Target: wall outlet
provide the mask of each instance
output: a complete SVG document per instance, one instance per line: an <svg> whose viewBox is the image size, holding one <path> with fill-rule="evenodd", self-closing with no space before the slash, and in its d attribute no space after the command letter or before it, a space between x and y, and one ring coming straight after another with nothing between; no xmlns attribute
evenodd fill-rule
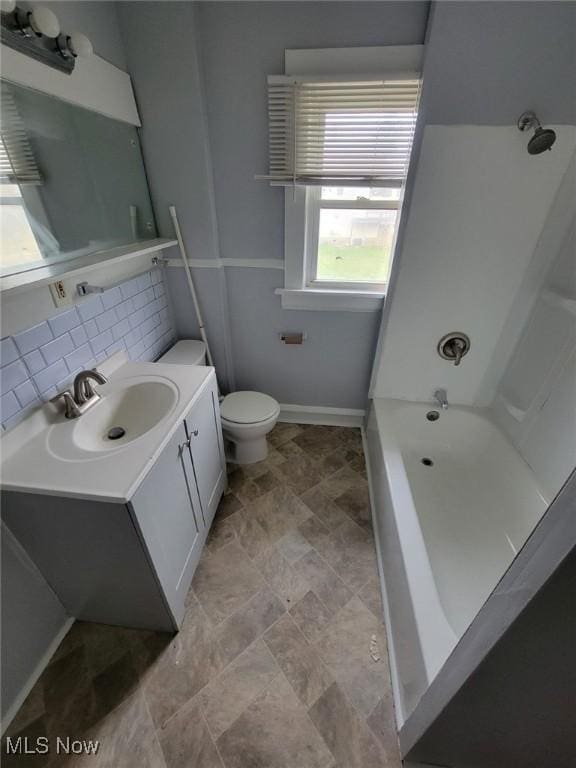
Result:
<svg viewBox="0 0 576 768"><path fill-rule="evenodd" d="M49 284L50 291L54 304L58 307L68 305L72 303L72 299L64 284L62 280Z"/></svg>

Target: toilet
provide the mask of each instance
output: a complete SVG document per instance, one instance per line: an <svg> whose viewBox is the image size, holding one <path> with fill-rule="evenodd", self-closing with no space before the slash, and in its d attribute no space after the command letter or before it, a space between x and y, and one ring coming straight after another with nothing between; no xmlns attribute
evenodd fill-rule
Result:
<svg viewBox="0 0 576 768"><path fill-rule="evenodd" d="M240 464L249 464L264 460L268 456L267 434L275 427L280 411L280 406L274 398L262 393L250 391L238 391L225 396L220 402L221 421L224 436L232 454L227 458L232 462ZM206 347L204 342L195 340L183 340L178 342L160 358L157 362L186 365L206 365Z"/></svg>

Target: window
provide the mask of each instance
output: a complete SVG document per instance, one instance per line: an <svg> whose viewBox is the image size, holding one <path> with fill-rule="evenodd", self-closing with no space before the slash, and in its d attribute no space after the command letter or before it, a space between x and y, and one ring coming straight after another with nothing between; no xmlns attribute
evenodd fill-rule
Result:
<svg viewBox="0 0 576 768"><path fill-rule="evenodd" d="M396 229L400 196L400 188L362 187L326 187L312 187L308 193L308 208L310 219L307 268L306 285L319 288L332 288L384 290L388 278Z"/></svg>
<svg viewBox="0 0 576 768"><path fill-rule="evenodd" d="M366 66L366 72L382 71L381 75L365 74L351 58L351 49L345 49L346 63L356 75L326 72L328 57L309 57L310 53L325 54L330 52L289 52L293 63L295 54L321 64L321 73L316 75L300 74L269 77L268 93L269 117L269 174L265 177L272 185L285 185L285 261L286 287L280 290L284 303L296 300L287 294L298 291L325 298L338 292L345 295L346 308L352 308L351 296L362 294L372 300L364 307L375 308L380 305L389 276L401 206L402 194L411 153L420 87L419 68L420 46L389 49L352 49L371 60ZM344 54L336 48L334 58ZM379 57L375 66L374 51Z"/></svg>

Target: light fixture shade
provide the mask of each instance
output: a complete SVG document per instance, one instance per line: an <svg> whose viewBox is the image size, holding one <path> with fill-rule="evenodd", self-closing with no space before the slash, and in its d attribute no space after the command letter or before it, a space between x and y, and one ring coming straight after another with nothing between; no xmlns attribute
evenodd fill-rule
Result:
<svg viewBox="0 0 576 768"><path fill-rule="evenodd" d="M60 24L55 13L46 7L40 6L35 6L30 14L29 18L32 29L38 34L51 38L56 38L60 32Z"/></svg>
<svg viewBox="0 0 576 768"><path fill-rule="evenodd" d="M93 55L93 46L89 38L84 34L80 32L72 32L68 39L68 43L70 50L75 57L84 58L88 58Z"/></svg>
<svg viewBox="0 0 576 768"><path fill-rule="evenodd" d="M16 4L15 0L0 0L0 12L5 13L10 13L14 11Z"/></svg>

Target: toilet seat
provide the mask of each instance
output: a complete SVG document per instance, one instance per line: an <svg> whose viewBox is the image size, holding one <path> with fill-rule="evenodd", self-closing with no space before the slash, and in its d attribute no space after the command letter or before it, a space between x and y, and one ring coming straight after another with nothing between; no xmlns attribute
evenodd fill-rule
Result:
<svg viewBox="0 0 576 768"><path fill-rule="evenodd" d="M263 393L248 391L239 391L227 395L223 400L220 407L222 420L239 426L243 425L256 424L277 418L281 408L275 399Z"/></svg>

